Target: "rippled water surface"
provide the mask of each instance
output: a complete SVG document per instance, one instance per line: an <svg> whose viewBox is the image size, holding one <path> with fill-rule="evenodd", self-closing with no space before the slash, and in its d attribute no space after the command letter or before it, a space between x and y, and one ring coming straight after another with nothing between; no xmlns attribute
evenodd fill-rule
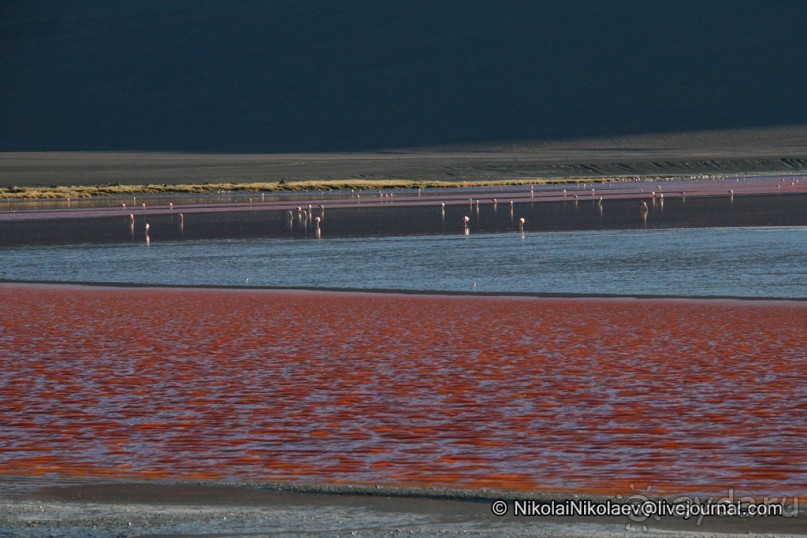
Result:
<svg viewBox="0 0 807 538"><path fill-rule="evenodd" d="M807 477L807 389L805 385L807 316L803 302L460 297L252 290L126 289L11 285L0 285L0 299L6 307L0 315L0 469L13 473L214 480L340 482L626 493L632 485L668 492L803 495Z"/></svg>
<svg viewBox="0 0 807 538"><path fill-rule="evenodd" d="M769 228L693 228L687 229L582 231L423 236L316 238L255 238L152 242L148 248L143 241L108 245L87 244L43 247L5 247L0 258L0 279L191 285L262 286L540 293L678 295L807 298L807 227L773 227Z"/></svg>

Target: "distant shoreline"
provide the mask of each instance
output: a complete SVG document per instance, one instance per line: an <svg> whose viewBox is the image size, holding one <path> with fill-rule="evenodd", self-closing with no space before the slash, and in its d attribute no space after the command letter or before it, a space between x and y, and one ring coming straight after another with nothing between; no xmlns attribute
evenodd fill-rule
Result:
<svg viewBox="0 0 807 538"><path fill-rule="evenodd" d="M377 152L245 154L101 151L56 151L0 152L0 197L77 197L97 195L233 191L280 191L477 186L652 179L774 174L790 175L807 172L807 129L803 126L650 134L567 140L497 142L439 147L391 149Z"/></svg>
<svg viewBox="0 0 807 538"><path fill-rule="evenodd" d="M328 191L370 191L386 189L410 190L427 189L457 189L506 187L534 185L563 185L584 183L595 184L618 182L692 180L779 175L786 177L804 175L805 170L739 172L666 174L644 175L614 175L554 177L460 180L455 181L423 179L418 180L400 179L326 179L263 181L259 182L245 181L186 183L163 183L123 184L119 182L98 184L78 184L40 186L33 183L26 185L21 182L8 186L0 185L0 199L11 200L68 199L141 195L196 195L232 193L302 193Z"/></svg>
<svg viewBox="0 0 807 538"><path fill-rule="evenodd" d="M369 288L294 287L266 286L196 285L106 282L60 281L15 280L0 278L0 287L31 287L125 289L189 290L194 291L205 290L243 292L269 292L315 294L386 296L393 295L432 297L475 297L493 299L528 299L568 300L637 301L682 301L760 303L798 303L807 301L805 297L768 297L717 295L712 296L700 295L628 294L624 295L616 294L556 293L477 291L387 289Z"/></svg>
<svg viewBox="0 0 807 538"><path fill-rule="evenodd" d="M0 187L0 198L23 199L83 198L105 196L140 195L168 195L234 193L301 193L317 191L329 191L395 189L437 189L535 185L564 184L578 182L598 183L606 180L599 178L569 178L560 179L501 180L493 181L460 181L454 182L444 181L376 180L309 180L284 182L209 183L191 184L162 184L122 185L118 183L93 186L77 185L73 186L25 187ZM623 180L634 180L638 178L632 177Z"/></svg>
<svg viewBox="0 0 807 538"><path fill-rule="evenodd" d="M361 486L345 484L255 484L101 479L85 477L54 478L0 475L0 484L8 488L0 504L0 531L31 534L45 531L102 537L113 532L145 534L260 532L273 533L280 525L291 533L321 536L345 532L366 536L387 536L389 528L384 522L392 519L396 529L419 535L464 536L482 531L485 535L521 536L525 533L538 536L629 536L652 537L665 536L672 532L685 536L701 536L705 533L767 535L772 534L805 535L803 508L793 499L773 500L782 503L786 515L777 517L706 517L702 518L565 516L559 517L520 517L512 515L512 505L517 500L534 501L538 504L583 502L624 504L664 498L641 492L629 492L624 496L591 495L556 492L516 492L510 491ZM500 518L491 513L493 499L505 500L510 506L509 513ZM706 497L679 496L677 500L696 499L705 502ZM341 516L338 522L333 521L333 513Z"/></svg>

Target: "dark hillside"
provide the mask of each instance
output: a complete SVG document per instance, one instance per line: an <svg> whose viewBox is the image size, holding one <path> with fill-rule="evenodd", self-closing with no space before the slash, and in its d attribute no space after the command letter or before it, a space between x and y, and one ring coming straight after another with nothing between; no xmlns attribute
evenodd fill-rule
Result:
<svg viewBox="0 0 807 538"><path fill-rule="evenodd" d="M186 1L124 3L103 1L5 1L0 8L0 151L53 150L122 150L224 152L355 151L402 147L631 134L654 132L786 125L807 122L807 40L804 36L807 3L799 1L693 1L655 2L618 0L429 2L420 0L336 1Z"/></svg>

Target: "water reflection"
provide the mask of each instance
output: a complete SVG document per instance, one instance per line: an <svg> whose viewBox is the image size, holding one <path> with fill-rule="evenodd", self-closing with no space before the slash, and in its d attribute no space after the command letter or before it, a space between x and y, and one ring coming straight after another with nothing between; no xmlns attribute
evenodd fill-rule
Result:
<svg viewBox="0 0 807 538"><path fill-rule="evenodd" d="M636 199L596 199L589 203L579 203L579 195L572 204L562 202L512 202L508 212L496 212L496 204L484 211L479 199L470 200L471 232L498 233L518 230L518 218L526 218L531 231L594 230L647 228L652 229L698 227L771 226L807 226L807 195L737 197L731 205L724 197L687 199L681 196L669 200L659 197L640 202L638 212ZM319 216L321 229L325 225L326 205L297 206L291 213L288 209L206 213L185 213L176 226L176 212L152 213L147 216L152 228L152 240L167 241L223 238L288 237L302 238L315 236L314 217ZM462 234L465 226L463 217L469 214L466 206L435 201L433 205L404 205L348 206L327 208L329 238L356 236ZM121 215L95 218L54 220L0 220L0 246L35 244L109 243L131 241L133 234L130 226L119 227ZM145 219L141 211L133 211L124 218Z"/></svg>
<svg viewBox="0 0 807 538"><path fill-rule="evenodd" d="M659 229L544 232L536 229L532 220L525 218L524 231L508 229L508 233L484 233L467 215L447 223L454 231L447 235L334 237L332 220L320 230L321 241L304 240L300 235L282 238L257 237L233 239L165 240L172 227L151 221L149 252L131 248L130 243L114 245L89 244L41 247L5 247L0 262L0 278L15 280L74 281L182 285L213 285L242 286L247 276L253 286L467 291L472 280L485 292L645 295L685 295L807 298L807 227ZM306 238L316 239L315 228ZM440 217L432 214L438 227ZM196 225L189 223L188 232Z"/></svg>

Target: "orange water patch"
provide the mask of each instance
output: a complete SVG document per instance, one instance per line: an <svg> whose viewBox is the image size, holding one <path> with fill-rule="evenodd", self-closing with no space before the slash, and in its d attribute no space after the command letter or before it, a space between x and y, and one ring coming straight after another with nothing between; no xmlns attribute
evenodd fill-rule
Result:
<svg viewBox="0 0 807 538"><path fill-rule="evenodd" d="M624 493L629 484L653 486L656 491L795 495L807 492L807 346L807 304L798 302L499 298L223 290L97 288L0 285L0 471L8 473L239 480L285 480Z"/></svg>

